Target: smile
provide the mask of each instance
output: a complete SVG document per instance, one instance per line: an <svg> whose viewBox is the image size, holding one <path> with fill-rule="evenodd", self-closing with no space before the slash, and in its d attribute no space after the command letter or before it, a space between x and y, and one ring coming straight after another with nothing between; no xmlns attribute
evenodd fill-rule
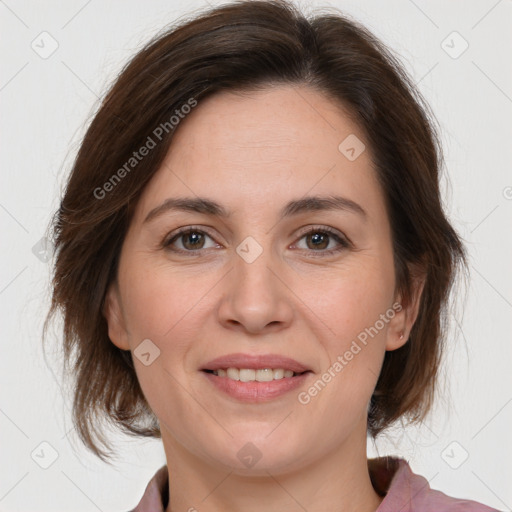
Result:
<svg viewBox="0 0 512 512"><path fill-rule="evenodd" d="M225 369L220 369L212 371L213 374L222 377L237 381L246 382L256 381L259 382L268 382L274 380L279 380L285 378L289 378L300 374L291 370L287 370L280 368L274 369L270 368L254 369L242 369L230 367Z"/></svg>
<svg viewBox="0 0 512 512"><path fill-rule="evenodd" d="M247 369L227 368L229 369L207 370L201 372L212 386L215 391L220 391L222 396L227 396L239 402L253 403L266 402L282 397L291 396L290 400L295 400L295 394L290 394L290 392L304 385L309 376L314 374L310 371L305 371L301 373L296 373L290 370L278 369ZM276 373L277 377L273 378Z"/></svg>

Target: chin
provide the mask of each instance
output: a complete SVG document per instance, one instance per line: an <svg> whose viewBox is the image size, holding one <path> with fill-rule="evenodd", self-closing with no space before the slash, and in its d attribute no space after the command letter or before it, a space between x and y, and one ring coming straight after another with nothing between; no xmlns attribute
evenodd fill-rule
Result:
<svg viewBox="0 0 512 512"><path fill-rule="evenodd" d="M296 469L303 463L306 455L303 451L311 453L303 448L309 443L304 443L290 435L288 429L284 429L279 433L275 430L275 425L271 428L264 428L260 425L258 429L248 427L244 432L225 440L224 450L209 454L209 458L224 466L228 470L240 475L249 476L268 476L268 473L277 474ZM215 443L216 448L223 445L219 443Z"/></svg>

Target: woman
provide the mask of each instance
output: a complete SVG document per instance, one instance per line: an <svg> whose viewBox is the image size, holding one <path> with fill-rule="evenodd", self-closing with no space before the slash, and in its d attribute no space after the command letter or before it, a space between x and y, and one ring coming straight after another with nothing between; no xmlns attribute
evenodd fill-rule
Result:
<svg viewBox="0 0 512 512"><path fill-rule="evenodd" d="M104 417L129 434L162 438L167 461L148 485L136 511L322 510L360 511L493 510L476 502L452 498L434 490L399 457L366 459L366 433L376 436L399 418L421 421L431 406L443 340L442 316L453 281L465 262L463 244L443 213L438 185L440 153L428 111L399 64L368 31L338 14L307 19L286 2L249 1L224 5L173 28L147 45L125 68L106 97L85 135L54 223L56 255L52 314L61 309L64 316L64 354L75 378L74 421L83 442L104 461L110 448L98 425Z"/></svg>

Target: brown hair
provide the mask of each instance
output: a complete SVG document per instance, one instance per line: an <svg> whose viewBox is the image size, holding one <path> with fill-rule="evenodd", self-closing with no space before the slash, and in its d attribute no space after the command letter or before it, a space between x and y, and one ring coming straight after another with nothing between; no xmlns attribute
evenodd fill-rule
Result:
<svg viewBox="0 0 512 512"><path fill-rule="evenodd" d="M274 84L305 84L321 92L348 109L365 132L386 201L392 232L397 290L401 292L404 306L411 300L412 268L419 267L426 277L417 319L404 347L387 352L368 413L368 428L373 437L403 415L413 421L422 420L432 404L445 331L443 315L457 270L465 264L464 246L442 211L439 187L441 153L430 111L395 57L368 30L337 12L307 18L288 2L251 0L227 4L180 23L153 39L126 65L101 104L88 129L79 150L59 208L52 221L55 255L52 304L44 328L58 309L63 313L64 367L73 379L73 422L83 443L105 462L109 445L99 424L103 419L132 435L160 437L158 422L141 391L129 352L120 350L109 340L106 320L102 314L107 286L115 279L121 246L141 192L159 168L169 148L175 128L169 120L185 106L220 91L264 88ZM135 151L145 145L157 127L161 127L158 143L141 159L126 166Z"/></svg>

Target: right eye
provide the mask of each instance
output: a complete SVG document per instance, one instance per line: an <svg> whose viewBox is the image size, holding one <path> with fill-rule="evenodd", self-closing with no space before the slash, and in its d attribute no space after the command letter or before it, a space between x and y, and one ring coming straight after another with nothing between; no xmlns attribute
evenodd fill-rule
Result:
<svg viewBox="0 0 512 512"><path fill-rule="evenodd" d="M171 233L167 239L163 242L163 247L170 251L182 253L195 253L203 249L208 249L218 246L207 233L194 227L181 228L178 232ZM208 238L214 243L209 246L205 246L205 242Z"/></svg>

